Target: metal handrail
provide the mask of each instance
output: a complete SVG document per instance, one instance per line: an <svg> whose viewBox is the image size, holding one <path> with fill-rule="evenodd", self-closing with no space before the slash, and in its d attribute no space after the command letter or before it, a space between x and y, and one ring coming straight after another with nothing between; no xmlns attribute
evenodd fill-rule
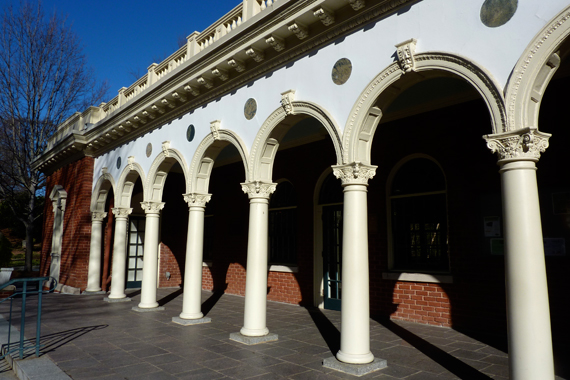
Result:
<svg viewBox="0 0 570 380"><path fill-rule="evenodd" d="M53 292L57 284L57 280L49 275L48 277L26 278L14 279L0 286L0 291L11 285L22 283L22 291L16 291L11 295L0 301L0 303L10 299L10 311L8 323L8 339L7 348L2 350L0 358L1 359L19 350L19 358L23 359L24 343L25 322L26 300L28 295L38 294L37 319L36 336L35 353L37 358L39 355L40 343L41 321L42 294ZM20 295L22 299L21 314L20 337L19 345L17 349L10 349L12 312L13 300ZM37 290L28 290L28 283L32 283L37 282ZM50 285L49 290L43 290L43 284L47 281Z"/></svg>

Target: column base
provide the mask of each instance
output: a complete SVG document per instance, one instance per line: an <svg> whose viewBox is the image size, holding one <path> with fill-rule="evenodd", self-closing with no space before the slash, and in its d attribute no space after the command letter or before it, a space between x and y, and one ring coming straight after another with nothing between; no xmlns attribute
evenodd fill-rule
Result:
<svg viewBox="0 0 570 380"><path fill-rule="evenodd" d="M83 295L105 294L107 293L107 292L100 290L86 290L81 293Z"/></svg>
<svg viewBox="0 0 570 380"><path fill-rule="evenodd" d="M195 319L185 319L178 317L172 317L172 322L175 323L186 326L191 325L202 324L211 322L211 318L206 317Z"/></svg>
<svg viewBox="0 0 570 380"><path fill-rule="evenodd" d="M131 308L133 309L131 310L138 312L150 312L166 310L164 306L160 306L149 308L141 308L140 306L136 306Z"/></svg>
<svg viewBox="0 0 570 380"><path fill-rule="evenodd" d="M103 301L110 303L130 302L132 299L126 296L122 298L116 298L104 297Z"/></svg>
<svg viewBox="0 0 570 380"><path fill-rule="evenodd" d="M240 333L230 333L230 340L231 340L248 345L252 345L264 343L268 342L277 341L278 339L278 335L274 333L269 333L263 336L247 336Z"/></svg>
<svg viewBox="0 0 570 380"><path fill-rule="evenodd" d="M330 357L323 360L323 367L328 368L355 376L361 376L387 367L387 361L384 359L374 358L372 362L365 364L351 364L342 362L338 360L334 357Z"/></svg>
<svg viewBox="0 0 570 380"><path fill-rule="evenodd" d="M200 319L204 317L203 313L202 312L196 313L185 313L183 312L179 315L180 319Z"/></svg>
<svg viewBox="0 0 570 380"><path fill-rule="evenodd" d="M336 358L341 362L349 364L366 364L371 363L374 359L373 353L369 352L365 354L347 354L339 350L336 355Z"/></svg>
<svg viewBox="0 0 570 380"><path fill-rule="evenodd" d="M240 328L240 333L245 336L255 337L264 336L268 334L269 332L268 328L266 327L262 329L249 329L245 327Z"/></svg>

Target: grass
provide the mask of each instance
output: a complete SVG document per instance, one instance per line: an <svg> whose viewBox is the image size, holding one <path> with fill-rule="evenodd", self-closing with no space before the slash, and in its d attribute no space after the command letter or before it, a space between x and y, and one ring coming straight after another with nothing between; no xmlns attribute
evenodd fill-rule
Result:
<svg viewBox="0 0 570 380"><path fill-rule="evenodd" d="M10 262L9 267L20 267L25 265L25 251L21 250L13 250L12 253L12 258ZM40 251L35 251L33 252L32 261L32 266L38 266L40 263Z"/></svg>

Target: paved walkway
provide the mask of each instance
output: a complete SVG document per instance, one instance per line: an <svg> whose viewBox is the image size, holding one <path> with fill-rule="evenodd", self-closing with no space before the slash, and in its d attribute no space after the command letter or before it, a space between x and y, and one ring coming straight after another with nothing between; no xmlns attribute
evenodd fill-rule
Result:
<svg viewBox="0 0 570 380"><path fill-rule="evenodd" d="M180 290L160 289L159 294L160 303L167 308L163 311L139 313L130 310L141 299L138 291L132 292L133 302L110 304L102 301L103 295L74 295L53 294L45 297L42 317L42 337L43 351L72 379L120 380L217 379L335 379L356 378L322 367L321 362L338 350L340 338L340 312L324 310L308 310L301 307L272 302L268 302L267 320L270 331L280 335L277 342L248 346L228 340L230 333L239 331L243 323L244 297L203 292L203 308L212 323L192 326L181 326L171 322L171 318L180 314L182 299ZM388 360L388 367L360 378L421 380L442 379L508 379L507 357L500 344L485 343L453 330L404 322L378 321L371 320L371 348L376 357ZM31 323L26 326L26 336L34 336L35 311L31 308L27 313ZM559 379L568 379L569 364L563 363L567 367L557 368ZM7 317L7 305L0 305L0 313Z"/></svg>

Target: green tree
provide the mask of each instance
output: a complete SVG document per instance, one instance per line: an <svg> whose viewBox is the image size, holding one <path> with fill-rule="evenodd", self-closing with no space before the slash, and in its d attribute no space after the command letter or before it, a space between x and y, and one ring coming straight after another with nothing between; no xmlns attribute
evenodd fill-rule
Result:
<svg viewBox="0 0 570 380"><path fill-rule="evenodd" d="M107 83L97 84L82 52L80 42L65 20L55 13L49 17L45 17L41 4L22 2L18 8L8 5L0 17L0 200L10 208L14 215L24 225L26 238L26 253L25 270L31 270L34 229L35 222L41 215L37 199L45 185L45 176L40 172L31 168L31 164L45 149L48 141L59 125L76 111L101 101L107 94ZM23 198L26 204L21 204Z"/></svg>

